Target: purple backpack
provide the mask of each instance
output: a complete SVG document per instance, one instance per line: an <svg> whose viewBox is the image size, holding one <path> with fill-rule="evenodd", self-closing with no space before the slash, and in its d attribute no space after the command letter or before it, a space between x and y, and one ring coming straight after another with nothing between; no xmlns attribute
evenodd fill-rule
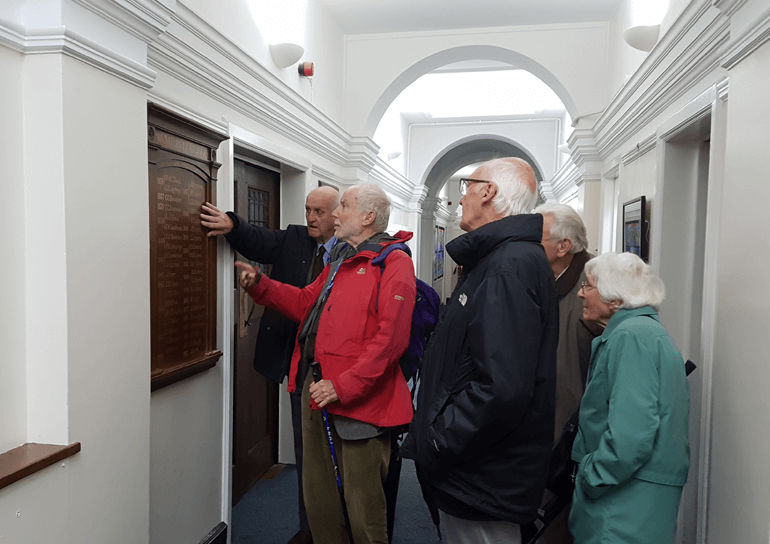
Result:
<svg viewBox="0 0 770 544"><path fill-rule="evenodd" d="M416 279L416 299L412 318L410 339L407 349L399 361L403 373L407 381L415 376L429 340L430 336L436 326L439 317L440 299L436 291L429 285L420 279ZM396 243L383 248L378 256L373 259L372 263L380 266L383 271L385 267L385 260L390 252L396 249L403 251L411 257L411 251L405 243Z"/></svg>

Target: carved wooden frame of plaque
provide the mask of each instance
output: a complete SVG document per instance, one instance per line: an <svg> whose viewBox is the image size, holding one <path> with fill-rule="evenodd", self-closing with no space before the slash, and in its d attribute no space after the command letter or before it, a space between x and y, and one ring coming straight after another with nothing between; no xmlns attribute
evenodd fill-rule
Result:
<svg viewBox="0 0 770 544"><path fill-rule="evenodd" d="M216 152L220 144L227 136L219 134L153 104L148 104L148 133L151 311L151 390L156 390L213 367L223 353L216 346L217 301L216 284L217 247L215 238L208 238L199 218L201 206L205 201L214 203L217 170L222 165L216 162Z"/></svg>

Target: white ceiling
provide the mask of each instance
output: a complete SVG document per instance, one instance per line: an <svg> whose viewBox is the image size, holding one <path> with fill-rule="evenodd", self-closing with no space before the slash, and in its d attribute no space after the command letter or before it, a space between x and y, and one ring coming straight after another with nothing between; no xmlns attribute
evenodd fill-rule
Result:
<svg viewBox="0 0 770 544"><path fill-rule="evenodd" d="M610 21L621 0L317 0L325 6L346 34L361 34L454 29L606 21Z"/></svg>

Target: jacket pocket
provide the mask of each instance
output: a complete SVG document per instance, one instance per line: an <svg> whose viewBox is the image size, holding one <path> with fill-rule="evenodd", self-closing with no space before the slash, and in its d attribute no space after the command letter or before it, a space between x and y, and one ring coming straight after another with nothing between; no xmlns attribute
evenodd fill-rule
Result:
<svg viewBox="0 0 770 544"><path fill-rule="evenodd" d="M322 351L329 354L347 357L358 356L364 347L366 325L369 315L368 307L371 300L371 293L358 293L357 296L346 299L332 296L324 307L318 329L317 346Z"/></svg>

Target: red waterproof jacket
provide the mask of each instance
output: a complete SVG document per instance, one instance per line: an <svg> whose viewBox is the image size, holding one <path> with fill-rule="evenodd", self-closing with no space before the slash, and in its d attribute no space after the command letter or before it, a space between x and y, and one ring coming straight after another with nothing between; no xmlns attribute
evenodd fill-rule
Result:
<svg viewBox="0 0 770 544"><path fill-rule="evenodd" d="M384 269L370 261L380 253L363 249L342 263L333 281L333 285L319 321L315 347L315 359L320 363L323 376L334 385L339 401L326 406L327 411L381 427L391 427L409 423L413 415L411 396L398 362L408 345L416 293L414 268L411 258L402 251L392 251L386 259ZM275 281L265 276L249 291L255 302L274 308L302 325L322 291L332 267L328 264L316 281L302 289ZM289 392L294 391L301 353L299 343L295 342L289 375ZM395 235L396 240L382 242L386 245L411 240L412 233L401 231ZM311 408L318 409L317 404L311 400Z"/></svg>

